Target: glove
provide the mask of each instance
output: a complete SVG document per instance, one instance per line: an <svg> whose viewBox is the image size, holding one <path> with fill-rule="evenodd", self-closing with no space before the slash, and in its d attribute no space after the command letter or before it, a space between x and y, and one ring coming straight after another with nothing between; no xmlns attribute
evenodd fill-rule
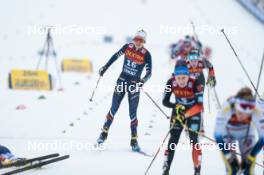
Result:
<svg viewBox="0 0 264 175"><path fill-rule="evenodd" d="M138 89L142 88L145 82L143 79L142 79L135 81L131 81L131 82L136 84L136 88Z"/></svg>
<svg viewBox="0 0 264 175"><path fill-rule="evenodd" d="M184 113L186 109L185 106L181 105L182 104L177 104L175 108L176 112L176 118L179 120L183 122L185 119L185 117Z"/></svg>
<svg viewBox="0 0 264 175"><path fill-rule="evenodd" d="M215 87L216 85L216 81L215 76L210 76L208 79L206 84L210 86L211 87Z"/></svg>
<svg viewBox="0 0 264 175"><path fill-rule="evenodd" d="M99 75L102 76L103 76L105 72L105 71L108 69L104 66L100 68L99 71Z"/></svg>
<svg viewBox="0 0 264 175"><path fill-rule="evenodd" d="M251 155L247 156L244 160L243 158L241 165L241 170L244 170L245 171L250 169L253 164L254 166L255 160L256 162L256 157L255 157Z"/></svg>
<svg viewBox="0 0 264 175"><path fill-rule="evenodd" d="M142 88L145 82L143 79L141 79L137 82L137 86L140 88Z"/></svg>

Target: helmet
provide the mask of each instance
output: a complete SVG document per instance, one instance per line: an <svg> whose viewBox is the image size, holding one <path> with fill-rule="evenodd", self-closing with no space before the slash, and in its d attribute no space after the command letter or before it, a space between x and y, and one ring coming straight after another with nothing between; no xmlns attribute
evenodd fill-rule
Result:
<svg viewBox="0 0 264 175"><path fill-rule="evenodd" d="M196 60L198 60L200 56L200 53L198 49L193 49L193 51L192 49L188 55L188 59L191 61Z"/></svg>
<svg viewBox="0 0 264 175"><path fill-rule="evenodd" d="M238 93L236 94L235 98L236 98L234 106L237 111L245 113L251 114L255 108L255 100L252 93L251 89L247 87L243 87L245 88L240 89Z"/></svg>
<svg viewBox="0 0 264 175"><path fill-rule="evenodd" d="M134 39L139 38L139 39L143 39L145 43L146 41L147 34L144 30L141 30L137 31L134 37Z"/></svg>
<svg viewBox="0 0 264 175"><path fill-rule="evenodd" d="M185 65L176 65L176 66L174 70L174 74L175 76L180 75L185 75L189 76L189 70L187 66Z"/></svg>

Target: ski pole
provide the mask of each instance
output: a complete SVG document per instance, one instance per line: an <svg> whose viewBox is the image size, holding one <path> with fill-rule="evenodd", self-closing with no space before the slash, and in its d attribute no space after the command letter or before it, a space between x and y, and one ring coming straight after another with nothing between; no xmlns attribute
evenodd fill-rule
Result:
<svg viewBox="0 0 264 175"><path fill-rule="evenodd" d="M162 112L164 116L168 119L170 119L170 118L161 108L150 95L148 92L144 91L144 90L142 87L141 89L147 96L152 102L160 111L161 112Z"/></svg>
<svg viewBox="0 0 264 175"><path fill-rule="evenodd" d="M167 139L169 135L172 128L167 132L167 133L162 142L155 154L148 167L147 170L146 170L144 175L147 175L149 171L149 170L156 159L156 158L158 155L160 151Z"/></svg>
<svg viewBox="0 0 264 175"><path fill-rule="evenodd" d="M221 109L222 107L220 102L219 97L216 91L215 87L213 87L213 91L215 95L216 100L218 107L218 109Z"/></svg>
<svg viewBox="0 0 264 175"><path fill-rule="evenodd" d="M182 126L189 131L194 132L195 132L199 135L204 137L211 141L216 142L215 140L207 136L200 132L196 131L193 130L183 123L179 118L180 117L176 117L176 120L180 122L181 124L182 122ZM153 103L164 115L168 120L170 118L161 108L151 97L147 92L142 89L144 88L141 88L146 95L150 98Z"/></svg>
<svg viewBox="0 0 264 175"><path fill-rule="evenodd" d="M178 116L174 118L178 121L179 121L180 124L186 129L191 132L195 133L200 136L205 138L214 143L217 144L217 142L212 138L198 131L196 131L190 128L184 123L183 122L180 118L179 120L179 116ZM169 118L169 116L163 111L162 110L159 106L151 97L146 91L142 91L146 93L144 94L148 94L147 96L153 100L151 100L159 110L163 113L166 118ZM255 164L263 168L264 168L264 166L261 164L257 162ZM237 155L242 156L240 153L234 153ZM141 88L142 90L144 89L142 88ZM215 93L217 92L215 91L214 91Z"/></svg>
<svg viewBox="0 0 264 175"><path fill-rule="evenodd" d="M232 45L225 32L224 33L224 29L221 29L221 31L226 39L234 54L243 70L251 84L254 89L255 92L257 96L261 99L261 96L259 94L257 89L249 75L241 60L238 56Z"/></svg>
<svg viewBox="0 0 264 175"><path fill-rule="evenodd" d="M210 90L208 85L207 90L207 95L208 105L209 115L211 113L211 109L210 100Z"/></svg>
<svg viewBox="0 0 264 175"><path fill-rule="evenodd" d="M213 139L211 137L207 136L202 133L198 131L194 130L186 125L187 124L183 123L183 121L178 118L180 117L176 117L176 120L179 121L179 122L182 126L183 127L189 131L194 133L200 136L205 138L214 143L217 144L217 142ZM261 164L257 162L255 164L259 166L260 167L264 168L264 165ZM242 157L243 156L239 153L235 152L235 154Z"/></svg>
<svg viewBox="0 0 264 175"><path fill-rule="evenodd" d="M196 39L197 40L199 41L198 35L197 35L194 22L191 20L190 21L190 22L192 26L193 32Z"/></svg>
<svg viewBox="0 0 264 175"><path fill-rule="evenodd" d="M96 83L96 85L89 100L91 103L93 100L93 98L96 90L100 81L101 77L100 75Z"/></svg>
<svg viewBox="0 0 264 175"><path fill-rule="evenodd" d="M263 54L262 59L259 72L258 77L256 88L258 91L259 88L261 77L263 69L264 59L264 51ZM256 99L256 95L257 95L255 92L255 97Z"/></svg>
<svg viewBox="0 0 264 175"><path fill-rule="evenodd" d="M263 68L264 58L264 51L263 54L262 59L259 72L258 76L257 85L256 87L257 89L258 90L261 78ZM263 152L263 162L262 166L264 166L264 147L262 148ZM256 92L254 97L255 97L256 100ZM264 168L263 170L263 175L264 173Z"/></svg>

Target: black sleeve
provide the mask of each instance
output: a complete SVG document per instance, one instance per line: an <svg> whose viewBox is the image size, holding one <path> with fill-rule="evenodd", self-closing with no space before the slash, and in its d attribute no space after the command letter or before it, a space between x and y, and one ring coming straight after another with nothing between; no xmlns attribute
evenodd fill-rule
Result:
<svg viewBox="0 0 264 175"><path fill-rule="evenodd" d="M204 66L205 68L209 69L209 78L211 76L215 76L213 64L206 58L203 58Z"/></svg>
<svg viewBox="0 0 264 175"><path fill-rule="evenodd" d="M212 68L213 68L213 66L211 62L206 58L203 58L204 63L205 67L209 69Z"/></svg>
<svg viewBox="0 0 264 175"><path fill-rule="evenodd" d="M172 79L169 79L167 82L163 95L163 97L162 101L163 105L169 108L175 108L175 103L170 102L170 98L172 93Z"/></svg>
<svg viewBox="0 0 264 175"><path fill-rule="evenodd" d="M152 73L152 61L151 54L148 52L147 51L145 62L146 70L146 74L143 78L144 83L145 82L151 77Z"/></svg>
<svg viewBox="0 0 264 175"><path fill-rule="evenodd" d="M194 87L194 91L196 98L196 102L199 103L203 104L203 100L204 86L200 79L199 78L195 80Z"/></svg>
<svg viewBox="0 0 264 175"><path fill-rule="evenodd" d="M110 66L111 66L111 64L117 60L120 56L124 54L125 51L128 46L128 44L125 44L119 51L114 54L106 64L105 66L107 70Z"/></svg>

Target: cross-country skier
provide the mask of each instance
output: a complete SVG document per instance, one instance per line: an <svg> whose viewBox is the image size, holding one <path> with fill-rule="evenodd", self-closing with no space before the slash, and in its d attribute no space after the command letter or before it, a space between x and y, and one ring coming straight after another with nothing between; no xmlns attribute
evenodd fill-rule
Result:
<svg viewBox="0 0 264 175"><path fill-rule="evenodd" d="M171 47L171 58L174 59L186 59L189 53L192 49L196 49L200 50L202 49L202 45L201 42L196 40L195 37L187 35L186 35L184 39L180 40L175 44L172 44Z"/></svg>
<svg viewBox="0 0 264 175"><path fill-rule="evenodd" d="M210 61L207 60L207 58L201 56L200 54L200 50L196 49L194 49L190 51L187 57L187 59L182 59L180 60L184 61L187 66L189 70L190 76L196 79L199 79L199 83L200 81L205 87L205 83L210 87L214 87L216 86L216 82L215 73L213 66ZM204 69L208 69L208 75L206 83L205 81L205 77L203 71ZM202 122L201 132L204 132L203 119Z"/></svg>
<svg viewBox="0 0 264 175"><path fill-rule="evenodd" d="M208 76L206 84L210 86L211 87L215 87L216 83L216 80L213 66L210 61L209 61L205 58L200 56L200 51L196 49L192 49L194 50L191 50L187 57L187 60L185 61L188 68L191 76L197 79L200 79L201 83L202 81L205 86L205 78L203 72L204 69L208 69Z"/></svg>
<svg viewBox="0 0 264 175"><path fill-rule="evenodd" d="M0 169L3 166L8 165L20 160L25 160L22 158L18 158L14 155L11 152L8 148L2 145L0 145Z"/></svg>
<svg viewBox="0 0 264 175"><path fill-rule="evenodd" d="M130 143L133 151L140 151L137 139L137 128L138 124L137 115L137 111L139 100L140 93L138 88L143 86L151 76L152 72L152 66L151 55L149 51L144 47L146 40L146 32L143 30L139 30L136 34L133 39L133 43L126 44L117 52L113 55L107 63L99 71L100 76L103 76L105 72L111 65L115 61L122 55L124 55L124 59L123 68L121 73L117 81L116 87L113 95L112 104L110 110L106 116L106 120L103 126L102 131L97 141L101 145L107 138L109 129L114 119L114 117L125 94L128 93L129 107L129 113L131 121L130 125L131 129L131 141ZM141 78L142 71L146 66L146 72L145 77Z"/></svg>
<svg viewBox="0 0 264 175"><path fill-rule="evenodd" d="M235 96L229 98L224 104L222 110L218 114L216 121L215 132L215 137L219 147L223 155L224 162L226 166L226 170L228 175L237 175L238 172L242 172L245 175L254 175L254 167L257 155L261 150L264 145L264 123L263 108L262 111L255 105L255 99L252 94L252 91L246 87L239 90ZM241 163L239 162L234 150L231 144L235 143L238 142L240 151L242 156L241 159ZM259 136L256 142L255 129L256 128Z"/></svg>
<svg viewBox="0 0 264 175"><path fill-rule="evenodd" d="M183 124L185 124L190 128L195 131L200 131L201 118L201 114L203 109L203 91L204 87L203 83L198 80L191 77L188 68L182 60L178 62L178 63L174 71L173 77L168 80L165 90L163 100L163 105L169 108L172 108L171 123L170 137L167 149L165 152L165 160L163 168L163 175L168 175L174 155L175 149L180 137L181 133L183 129ZM201 163L201 157L202 155L201 150L198 144L199 142L197 134L193 132L189 132L190 141L192 145L192 152L193 160L195 175L200 175ZM176 98L175 103L170 101L170 97L173 95Z"/></svg>

